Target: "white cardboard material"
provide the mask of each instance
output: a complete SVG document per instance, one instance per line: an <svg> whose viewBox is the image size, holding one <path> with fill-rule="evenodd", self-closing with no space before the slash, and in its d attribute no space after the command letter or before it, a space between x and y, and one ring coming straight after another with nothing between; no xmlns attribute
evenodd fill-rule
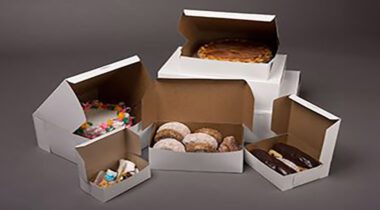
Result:
<svg viewBox="0 0 380 210"><path fill-rule="evenodd" d="M188 152L184 153L158 149L153 148L149 146L149 160L152 169L165 170L188 171L216 172L231 173L243 173L244 154L244 150L237 151L233 152L213 153L192 153ZM243 141L252 137L253 135L252 131L244 127L244 134Z"/></svg>
<svg viewBox="0 0 380 210"><path fill-rule="evenodd" d="M222 12L212 11L189 10L185 9L183 13L180 22L180 31L188 41L186 44L190 42L200 42L197 37L204 29L196 25L203 21L206 22L219 19L226 20L232 20L244 22L246 25L246 30L250 29L250 35L256 29L262 33L266 33L273 38L272 42L276 42L278 47L278 38L276 22L274 15L249 14L241 13ZM232 77L237 76L242 76L246 79L268 80L272 72L273 61L276 57L276 52L274 52L274 57L269 63L251 63L233 62L201 59L199 58L186 56L181 54L179 56L179 61L182 67L180 72L187 73L192 73L201 74L207 71L209 75L218 76L228 75ZM235 35L240 36L239 33L233 31L238 31L231 28L235 24L225 24L225 30L230 34L236 33ZM266 27L266 30L262 30L254 27ZM232 36L223 38L236 38ZM190 21L195 18L198 21ZM256 25L260 22L260 26Z"/></svg>
<svg viewBox="0 0 380 210"><path fill-rule="evenodd" d="M138 56L135 56L86 72L72 77L66 78L40 106L33 114L33 118L38 146L42 149L48 152L51 152L68 160L76 163L76 157L74 147L77 145L90 140L72 133L81 126L80 125L86 121L86 117L79 100L75 93L69 84L76 84L89 79L106 75L129 65L141 62ZM130 129L143 137L143 132L138 122Z"/></svg>
<svg viewBox="0 0 380 210"><path fill-rule="evenodd" d="M276 134L271 130L272 112L271 110L270 112L264 111L255 111L254 116L255 123L254 124L253 129L254 137L246 141L249 142L254 142L260 139L264 139L276 136ZM298 82L300 79L300 72L298 71L285 71L285 75L282 83L280 89L280 93L279 97L280 97L293 94L298 94L299 87Z"/></svg>
<svg viewBox="0 0 380 210"><path fill-rule="evenodd" d="M245 79L251 88L255 98L255 112L258 113L265 112L270 113L272 109L273 100L281 96L292 94L297 94L300 80L300 71L285 71L286 65L286 60L287 56L279 54L277 56L273 61L272 73L269 79L264 81L260 80L251 80L242 75L231 75L225 74L217 76L211 75L206 71L201 72L193 71L185 73L182 70L184 66L179 61L179 56L181 52L181 47L178 47L172 55L158 72L158 78L185 78L222 79Z"/></svg>
<svg viewBox="0 0 380 210"><path fill-rule="evenodd" d="M151 102L150 100L153 99L159 104L153 104L157 110L164 109L158 97L159 93L163 93L162 89L156 92L154 91L147 91L143 99L143 118L142 122L147 124L150 135L149 160L152 169L165 170L193 171L210 172L239 173L243 173L244 153L243 149L235 152L207 153L176 152L153 148L152 141L154 135L157 127L157 113L150 110ZM235 126L237 128L241 129L242 147L245 140L253 138L252 129L245 126L244 122L250 122L249 125L251 127L253 120L248 118L242 119L240 115L237 115L239 120L224 119L224 121L214 121L208 118L203 121L194 121L193 120L189 122L198 123L196 122L203 123L220 124L228 126ZM246 97L242 97L240 103L249 102L243 107L247 110L252 110L251 114L253 115L254 98L250 89L246 82L240 81L232 81L226 80L214 87L221 87L220 84L227 85L232 85L236 97L237 91L243 91L238 93L244 93ZM169 84L182 85L186 80L186 85L191 84L204 88L206 83L208 86L217 84L212 80L192 80L180 79L184 81L168 80L163 80L163 84ZM182 90L183 92L179 92L175 91L175 96L179 98L186 98L181 93L185 92L188 93L190 89L188 85L186 90L182 89L184 87L178 87L178 90ZM223 103L229 101L230 98L220 94L218 103ZM215 93L215 89L209 89L199 89L196 91L204 91L201 93L206 94ZM219 115L230 109L223 107L223 109L211 113L213 115ZM201 108L203 112L205 107L199 107L196 109L191 106L193 112L199 112ZM163 116L165 122L168 121L176 121L176 119L169 119L167 115ZM191 92L194 99L192 100L197 100L198 92ZM174 116L185 120L185 116ZM236 87L242 87L243 89L236 90ZM150 105L144 108L144 103ZM224 86L224 88L229 88L228 86ZM209 92L204 90L213 90ZM170 83L173 81L178 83ZM198 88L191 88L196 90ZM178 106L174 101L172 102ZM214 80L218 82L220 80ZM190 109L188 106L186 109ZM156 86L163 87L158 85Z"/></svg>
<svg viewBox="0 0 380 210"><path fill-rule="evenodd" d="M94 197L101 202L105 202L125 192L134 187L147 180L151 177L151 170L149 164L133 176L127 178L119 183L114 184L105 188L101 188L92 182L89 181L86 174L86 163L84 159L83 159L78 151L76 151L78 172L79 176L79 180L80 188L87 193ZM107 139L107 137L119 132L124 132L126 128L121 128L108 133L103 137L105 139L97 139L93 141L89 141L76 146L76 149L86 147L90 147L98 141L103 141L108 145L112 139ZM136 157L140 157L139 154L130 154ZM102 154L98 154L100 159ZM118 158L113 161L118 162ZM111 153L115 151L106 151ZM106 153L102 155L107 155ZM106 170L102 168L101 170ZM124 148L120 148L121 150Z"/></svg>
<svg viewBox="0 0 380 210"><path fill-rule="evenodd" d="M306 183L320 179L328 176L330 167L337 138L341 121L341 119L322 109L310 103L295 95L291 95L287 98L303 106L308 109L312 112L316 113L322 116L327 119L332 121L332 125L326 129L320 156L319 160L322 164L317 167L293 174L283 176L278 173L267 166L259 160L246 149L245 150L245 162L249 165L282 191L288 190Z"/></svg>

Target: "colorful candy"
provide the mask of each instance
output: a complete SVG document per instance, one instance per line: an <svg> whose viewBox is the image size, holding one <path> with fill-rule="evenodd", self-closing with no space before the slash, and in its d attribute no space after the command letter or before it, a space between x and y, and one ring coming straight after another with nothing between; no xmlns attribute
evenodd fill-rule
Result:
<svg viewBox="0 0 380 210"><path fill-rule="evenodd" d="M84 111L88 111L91 109L100 109L105 110L116 111L116 115L113 119L109 119L105 122L95 126L92 122L86 122L81 125L74 133L90 139L93 139L106 133L112 131L116 129L124 126L131 127L133 122L134 117L130 116L129 112L131 111L131 108L126 106L125 103L121 102L117 104L109 104L103 103L97 100L93 100L95 101L85 102L81 104Z"/></svg>
<svg viewBox="0 0 380 210"><path fill-rule="evenodd" d="M134 162L127 160L123 159L119 159L119 166L116 172L108 168L105 172L104 170L99 171L96 177L93 182L98 186L101 188L105 188L113 184L118 183L129 177L134 175L139 172L139 170Z"/></svg>

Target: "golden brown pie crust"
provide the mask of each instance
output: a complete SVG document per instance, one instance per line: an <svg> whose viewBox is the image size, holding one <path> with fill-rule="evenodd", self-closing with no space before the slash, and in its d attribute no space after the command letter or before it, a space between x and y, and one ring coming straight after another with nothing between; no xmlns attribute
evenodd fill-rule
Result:
<svg viewBox="0 0 380 210"><path fill-rule="evenodd" d="M201 46L197 52L197 56L200 58L205 59L236 62L257 63L266 63L270 61L273 56L272 52L269 47L264 44L247 40L241 39L224 39L208 43Z"/></svg>

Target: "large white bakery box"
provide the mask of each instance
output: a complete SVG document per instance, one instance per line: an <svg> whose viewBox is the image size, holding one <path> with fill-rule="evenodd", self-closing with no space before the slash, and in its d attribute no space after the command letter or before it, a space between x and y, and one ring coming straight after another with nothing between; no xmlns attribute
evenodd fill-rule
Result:
<svg viewBox="0 0 380 210"><path fill-rule="evenodd" d="M118 103L122 101L132 108L131 114L136 117L134 126L130 128L139 135L143 140L144 134L140 124L141 116L141 101L146 89L152 82L149 74L137 55L129 58L71 77L64 79L60 85L53 92L40 106L33 114L33 118L38 145L41 148L71 161L75 162L76 158L75 153L75 146L88 141L88 139L74 133L81 125L91 118L92 121L104 117L104 113L95 114L91 116L85 113L80 102L97 99L103 102L110 103ZM95 140L104 137L99 135Z"/></svg>
<svg viewBox="0 0 380 210"><path fill-rule="evenodd" d="M227 75L232 76L242 76L248 79L258 79L265 80L269 79L272 70L274 58L267 63L248 63L200 59L194 56L201 45L221 39L248 39L264 43L270 48L273 54L276 59L279 42L277 31L276 19L274 15L267 15L211 11L193 10L184 9L179 24L179 31L185 37L186 42L182 47L181 52L178 56L180 62L183 67L180 72L187 73L191 73L202 74L207 71L209 75L220 76Z"/></svg>
<svg viewBox="0 0 380 210"><path fill-rule="evenodd" d="M287 190L309 182L323 178L328 176L333 156L335 146L341 121L341 119L326 111L314 105L295 95L285 96L275 100L274 103L271 128L277 135L273 137L259 140L246 145L245 154L245 162L249 165L269 181L281 190ZM319 161L322 164L314 168L291 174L284 176L278 173L270 168L254 156L250 151L257 149L261 149L268 151L276 142L282 142L297 148Z"/></svg>
<svg viewBox="0 0 380 210"><path fill-rule="evenodd" d="M149 160L152 169L167 170L192 171L217 172L243 173L243 150L228 152L177 152L153 148L154 144L153 138L158 127L166 122L173 121L178 121L186 124L193 131L200 128L207 127L219 130L223 136L234 136L241 146L244 144L245 139L252 139L252 133L250 129L253 123L252 115L253 115L254 98L250 89L246 82L242 80L221 80L199 79L158 79L146 92L143 98L142 111L142 120L143 126L148 128L151 133L151 140L149 144Z"/></svg>
<svg viewBox="0 0 380 210"><path fill-rule="evenodd" d="M102 139L98 139L94 141L88 141L77 146L76 149L78 158L77 162L79 177L80 188L100 201L105 202L142 183L151 177L151 170L148 162L141 157L141 143L138 135L126 128L121 128L106 134ZM99 171L105 171L109 169L117 171L120 158L133 162L139 170L139 172L117 183L115 183L104 188L98 186L94 181Z"/></svg>
<svg viewBox="0 0 380 210"><path fill-rule="evenodd" d="M181 52L181 47L176 49L176 50L158 72L158 78L188 78L219 79L245 79L248 84L251 88L255 98L255 104L254 117L255 121L253 130L257 138L267 137L273 135L273 133L270 128L270 123L273 101L275 99L282 96L292 94L297 94L298 92L300 80L300 71L293 71L285 70L286 66L286 60L287 56L280 54L274 59L271 76L268 80L250 80L241 75L236 75L232 76L227 74L217 76L208 74L208 70L201 73L197 72L187 73L182 72L184 66L180 62L179 56ZM234 69L230 70L234 72Z"/></svg>

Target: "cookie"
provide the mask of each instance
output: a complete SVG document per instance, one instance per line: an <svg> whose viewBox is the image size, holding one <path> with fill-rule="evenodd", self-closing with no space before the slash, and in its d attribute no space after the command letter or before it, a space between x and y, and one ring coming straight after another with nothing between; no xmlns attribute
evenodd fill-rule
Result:
<svg viewBox="0 0 380 210"><path fill-rule="evenodd" d="M187 153L188 152L214 152L217 150L218 144L217 140L213 137L207 134L203 133L193 133L188 135L182 140L182 141L186 148Z"/></svg>
<svg viewBox="0 0 380 210"><path fill-rule="evenodd" d="M222 143L220 145L218 149L219 152L229 152L236 151L240 150L240 146L238 144L234 136L228 136L224 138Z"/></svg>
<svg viewBox="0 0 380 210"><path fill-rule="evenodd" d="M193 132L196 133L204 133L209 135L213 137L217 140L217 141L219 145L222 141L222 137L223 138L221 133L217 130L210 128L200 128Z"/></svg>
<svg viewBox="0 0 380 210"><path fill-rule="evenodd" d="M187 135L191 133L190 129L184 124L179 122L176 122L172 121L174 122L169 122L162 125L157 129L156 134L155 141L157 141L161 139L162 138L174 138L180 141Z"/></svg>
<svg viewBox="0 0 380 210"><path fill-rule="evenodd" d="M197 57L204 59L216 60L237 62L256 63L267 63L273 58L272 52L269 47L264 44L243 39L224 39L208 43L201 46L197 52Z"/></svg>
<svg viewBox="0 0 380 210"><path fill-rule="evenodd" d="M160 149L168 150L176 152L185 152L185 147L182 143L175 139L171 138L164 138L166 139L161 139L161 140L154 144L153 148Z"/></svg>

